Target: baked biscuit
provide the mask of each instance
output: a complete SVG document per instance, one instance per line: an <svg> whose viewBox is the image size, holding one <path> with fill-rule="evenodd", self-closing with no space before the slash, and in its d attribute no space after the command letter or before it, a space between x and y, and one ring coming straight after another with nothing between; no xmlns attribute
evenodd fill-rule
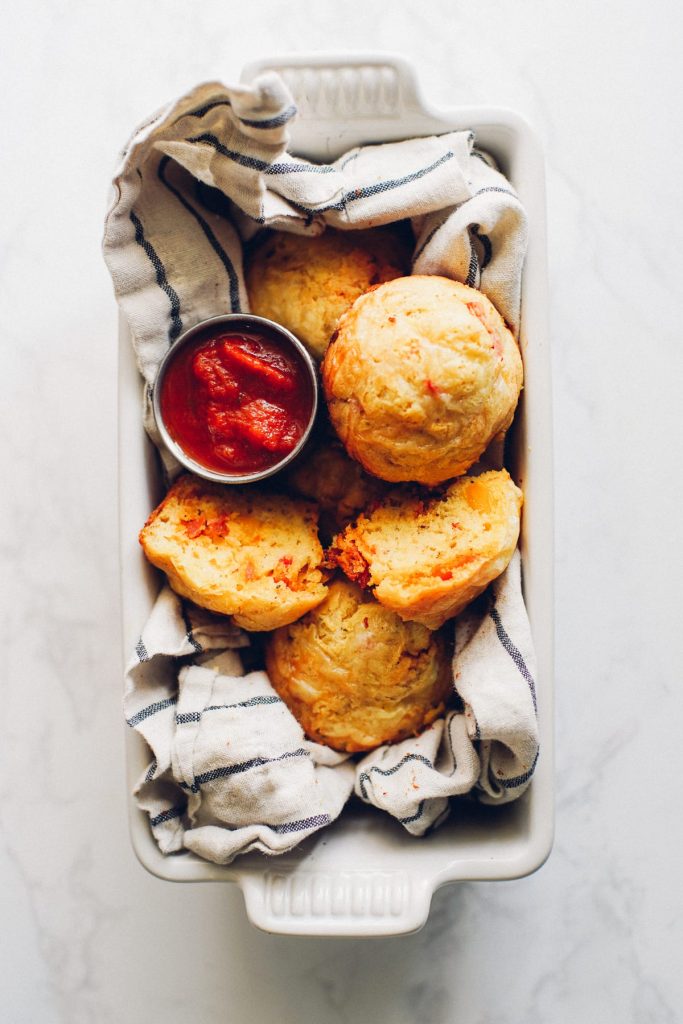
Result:
<svg viewBox="0 0 683 1024"><path fill-rule="evenodd" d="M310 738L342 751L363 751L416 734L442 713L452 684L450 663L444 638L415 623L405 622L343 576L330 584L327 596L319 606L296 623L273 632L266 646L266 665L271 682Z"/></svg>
<svg viewBox="0 0 683 1024"><path fill-rule="evenodd" d="M185 474L174 484L161 504L152 512L140 534L140 542L149 561L165 572L172 589L201 607L232 616L236 624L248 630L271 630L292 622L320 603L326 594L321 563L323 553L317 534L317 509L312 503L283 496L264 493L255 489L213 484Z"/></svg>
<svg viewBox="0 0 683 1024"><path fill-rule="evenodd" d="M443 495L425 498L401 488L394 489L370 515L363 515L334 540L327 562L340 566L349 577L363 586L371 587L377 600L406 620L418 622L431 629L437 629L448 619L456 615L505 569L515 549L519 533L522 496L506 470L459 478L450 485Z"/></svg>
<svg viewBox="0 0 683 1024"><path fill-rule="evenodd" d="M340 319L337 335L327 350L321 371L331 422L346 448L370 473L392 482L415 481L432 487L463 473L477 460L494 436L507 428L512 421L522 383L522 364L519 350L509 329L485 295L460 283L437 276L413 276L393 280L361 296Z"/></svg>
<svg viewBox="0 0 683 1024"><path fill-rule="evenodd" d="M322 358L340 315L368 288L408 273L411 257L406 243L396 230L391 228L342 231L329 228L320 235L313 237L281 232L274 233L258 246L247 260L246 280L251 312L282 324L298 337L316 358Z"/></svg>
<svg viewBox="0 0 683 1024"><path fill-rule="evenodd" d="M341 530L361 512L379 500L387 490L387 484L375 477L368 475L358 463L350 458L341 444L336 440L320 443L296 462L286 478L289 487L302 496L315 501L319 505L321 530L330 538Z"/></svg>

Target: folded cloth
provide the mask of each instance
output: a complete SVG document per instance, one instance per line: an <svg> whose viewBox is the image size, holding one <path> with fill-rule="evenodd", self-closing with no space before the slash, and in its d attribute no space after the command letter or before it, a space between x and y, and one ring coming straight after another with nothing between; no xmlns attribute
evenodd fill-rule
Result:
<svg viewBox="0 0 683 1024"><path fill-rule="evenodd" d="M466 719L462 713L450 712L421 734L397 744L380 748L365 756L357 765L355 791L361 799L391 814L413 835L422 835L428 828L440 824L449 812L449 798L470 792L477 782L480 769L479 757L468 734Z"/></svg>
<svg viewBox="0 0 683 1024"><path fill-rule="evenodd" d="M288 152L288 130L297 110L280 77L269 72L247 86L201 85L154 115L131 136L114 181L114 198L106 219L103 249L120 306L128 320L139 368L147 384L143 416L148 433L159 443L151 410L151 390L161 359L183 330L212 315L249 309L242 268L242 244L264 227L316 235L329 226L350 230L410 218L416 241L412 272L448 276L484 290L516 333L518 327L522 268L526 246L526 218L514 189L466 131L354 149L328 164L316 164ZM361 799L390 813L415 835L445 819L450 797L469 792L488 802L503 802L525 791L538 751L531 637L522 599L518 558L493 586L490 608L471 607L457 620L454 674L462 710L452 711L421 736L372 753L355 763L307 741L261 672L244 678L236 650L249 640L227 619L191 611L167 588L161 592L128 673L125 699L126 717L150 745L155 756L136 788L138 802L149 814L154 834L165 853L189 848L223 864L248 848L280 853L338 814L353 785ZM160 452L169 476L178 466L161 444Z"/></svg>
<svg viewBox="0 0 683 1024"><path fill-rule="evenodd" d="M170 749L161 741L174 721L177 698L177 671L178 659L201 656L216 650L235 649L249 645L248 636L226 617L218 617L181 600L169 587L163 587L159 594L127 668L124 695L124 711L128 725L138 731L153 751L158 751L159 755L145 771L142 782L160 778L170 768ZM231 667L234 672L240 671L241 662L234 653Z"/></svg>
<svg viewBox="0 0 683 1024"><path fill-rule="evenodd" d="M460 615L455 622L454 685L464 710L450 712L418 737L376 750L362 759L356 768L355 791L361 799L392 814L413 834L420 835L443 820L449 809L449 798L470 792L484 803L502 803L517 798L527 787L535 767L539 752L534 675L535 660L528 619L521 594L520 559L517 551L505 573L494 582L485 596Z"/></svg>
<svg viewBox="0 0 683 1024"><path fill-rule="evenodd" d="M470 738L477 742L482 764L477 784L477 796L484 803L505 803L518 797L527 787L535 768L539 753L536 687L536 660L528 618L522 595L520 554L516 551L506 571L494 581L480 603L469 607L456 620L455 652L453 661L455 690L462 699Z"/></svg>
<svg viewBox="0 0 683 1024"><path fill-rule="evenodd" d="M216 863L227 864L238 854L254 850L270 853L283 853L337 817L353 789L354 767L346 756L306 740L303 731L261 671L244 675L236 648L249 641L227 618L200 613L165 587L160 593L129 669L124 704L128 723L145 737L154 757L135 790L139 806L149 814L152 830L163 853L190 850ZM214 622L210 633L192 624L192 613ZM184 655L194 655L193 664L184 664Z"/></svg>
<svg viewBox="0 0 683 1024"><path fill-rule="evenodd" d="M221 865L230 862L237 854L256 849L266 853L283 853L338 817L352 790L354 770L347 757L308 741L300 725L274 691L264 672L254 672L241 678L222 675L215 668L187 665L180 673L176 727L172 747L172 774L188 794L187 815L190 825L184 836L184 847Z"/></svg>

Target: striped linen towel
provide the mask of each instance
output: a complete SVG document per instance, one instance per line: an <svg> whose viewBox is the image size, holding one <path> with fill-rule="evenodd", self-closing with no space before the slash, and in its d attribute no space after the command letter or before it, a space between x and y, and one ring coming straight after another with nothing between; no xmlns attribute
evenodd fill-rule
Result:
<svg viewBox="0 0 683 1024"><path fill-rule="evenodd" d="M118 302L129 322L139 369L147 384L143 416L148 433L158 441L151 409L151 389L161 359L182 331L210 315L249 310L242 265L242 245L264 227L316 235L331 226L342 229L367 228L409 217L415 238L413 273L446 275L485 291L515 332L519 322L520 286L527 234L525 212L512 187L467 131L356 148L329 164L315 164L288 152L288 127L297 113L291 96L279 76L269 72L247 87L205 83L161 110L133 133L113 182L113 200L106 218L103 248ZM181 771L175 736L189 723L176 721L179 693L187 694L201 677L187 671L179 682L177 659L192 655L198 664L214 649L225 662L210 685L238 689L253 685L263 697L269 684L262 674L242 680L235 649L249 641L228 622L204 621L203 642L172 592L162 591L127 677L126 716L151 747L155 758L137 788L138 803L148 811L156 839L167 853L190 847L221 863L250 848L280 853L340 813L339 797L354 787L352 763L294 736L296 724L283 707L266 703L245 707L231 716L231 758L250 748L252 732L273 743L244 761L269 758L268 775L281 780L284 797L292 771L306 791L296 758L277 757L300 747L308 752L305 764L323 797L316 812L294 817L294 804L267 823L256 813L249 824L237 807L222 806L215 792L203 809L190 782L215 768ZM462 706L418 738L374 752L356 763L355 790L361 799L386 810L417 835L445 818L451 797L468 791L492 803L511 799L523 792L532 773L538 748L534 703L532 643L522 600L518 562L494 586L490 610L469 610L458 620L455 662L456 687ZM213 726L223 718L198 707L198 757L213 758L201 745L215 742ZM213 779L236 799L248 772L236 770ZM170 476L178 469L161 444L160 452ZM260 715L272 716L269 733L260 732ZM309 824L299 832L287 830L298 820ZM228 694L223 703L241 704Z"/></svg>
<svg viewBox="0 0 683 1024"><path fill-rule="evenodd" d="M193 852L216 863L228 864L239 854L255 850L270 854L284 853L338 816L353 790L354 766L348 757L307 740L302 729L275 692L264 672L244 673L238 650L248 644L248 637L226 618L197 610L165 587L160 592L128 669L124 705L127 722L145 738L154 756L134 790L139 805L149 816L153 833L163 853Z"/></svg>

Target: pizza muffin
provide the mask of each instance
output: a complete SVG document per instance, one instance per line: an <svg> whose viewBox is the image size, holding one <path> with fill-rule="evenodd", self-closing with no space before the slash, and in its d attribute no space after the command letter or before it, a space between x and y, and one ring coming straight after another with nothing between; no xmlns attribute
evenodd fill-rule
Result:
<svg viewBox="0 0 683 1024"><path fill-rule="evenodd" d="M402 235L392 228L342 231L328 228L319 236L304 236L281 232L273 233L257 246L247 261L246 280L251 312L279 323L296 335L316 358L322 358L340 315L368 288L408 273L411 253Z"/></svg>
<svg viewBox="0 0 683 1024"><path fill-rule="evenodd" d="M323 554L317 532L317 510L315 504L284 496L265 493L251 487L243 488L213 484L185 474L177 480L159 506L152 512L140 534L140 542L149 561L165 572L172 589L202 607L232 616L236 624L246 629L259 631L275 629L299 618L322 601L326 593L321 563Z"/></svg>
<svg viewBox="0 0 683 1024"><path fill-rule="evenodd" d="M421 496L404 488L395 488L370 515L363 515L336 538L328 555L328 562L338 565L349 577L363 586L370 587L377 600L406 620L418 622L431 629L437 629L448 619L456 615L505 569L515 549L519 535L522 495L506 470L458 478L439 496Z"/></svg>
<svg viewBox="0 0 683 1024"><path fill-rule="evenodd" d="M322 377L330 418L347 451L371 473L391 482L415 481L431 487L464 473L477 460L494 436L510 426L523 382L522 362L515 339L485 294L465 285L439 276L410 276L391 281L359 297L339 321L338 331L323 360Z"/></svg>
<svg viewBox="0 0 683 1024"><path fill-rule="evenodd" d="M449 654L443 637L416 623L404 621L343 576L330 584L325 600L302 619L271 634L266 647L266 665L271 682L310 738L341 751L363 751L416 734L442 713L452 685Z"/></svg>
<svg viewBox="0 0 683 1024"><path fill-rule="evenodd" d="M380 499L387 490L387 484L365 472L359 463L351 459L337 440L321 442L299 460L287 474L288 486L303 497L316 501L320 510L320 527L330 537L341 530L362 511Z"/></svg>

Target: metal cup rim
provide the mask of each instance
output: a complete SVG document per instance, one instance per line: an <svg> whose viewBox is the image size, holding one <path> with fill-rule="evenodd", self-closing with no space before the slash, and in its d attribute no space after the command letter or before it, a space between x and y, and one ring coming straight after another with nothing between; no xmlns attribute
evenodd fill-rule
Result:
<svg viewBox="0 0 683 1024"><path fill-rule="evenodd" d="M152 390L152 406L155 423L164 446L184 468L196 475L212 482L234 485L259 482L282 470L298 456L309 438L316 418L319 399L319 385L316 364L303 343L285 327L266 318L247 313L231 313L218 315L204 319L181 333L165 354L159 366ZM313 401L308 424L297 444L286 456L271 466L246 474L222 473L208 468L190 457L170 435L163 420L160 404L160 391L167 368L180 350L198 334L213 326L221 324L235 324L237 321L252 329L262 327L284 338L297 352L306 367L311 384Z"/></svg>

